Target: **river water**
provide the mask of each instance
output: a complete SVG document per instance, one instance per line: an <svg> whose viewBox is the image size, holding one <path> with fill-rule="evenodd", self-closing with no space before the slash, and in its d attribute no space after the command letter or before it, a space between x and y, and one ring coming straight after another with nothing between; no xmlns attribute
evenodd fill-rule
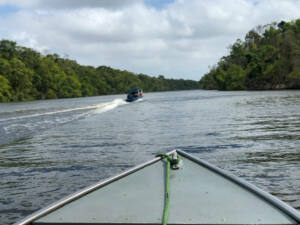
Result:
<svg viewBox="0 0 300 225"><path fill-rule="evenodd" d="M0 104L0 224L10 224L39 209L63 197L98 181L107 178L153 158L155 154L172 150L177 148L188 152L236 175L271 193L300 211L300 91L265 91L243 92L193 91L146 93L143 101L128 104L123 100L125 96L119 95L84 98Z"/></svg>

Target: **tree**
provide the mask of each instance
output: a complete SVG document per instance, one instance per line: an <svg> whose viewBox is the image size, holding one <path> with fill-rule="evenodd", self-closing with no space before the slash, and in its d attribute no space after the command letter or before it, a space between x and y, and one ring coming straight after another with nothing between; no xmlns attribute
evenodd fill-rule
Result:
<svg viewBox="0 0 300 225"><path fill-rule="evenodd" d="M48 54L45 56L38 52L30 48L19 46L14 42L7 40L2 40L0 43L0 101L18 101L38 99L46 99L74 97L124 93L128 89L135 87L142 87L146 91L186 90L200 88L197 81L165 79L162 75L157 78L144 75L138 75L128 71L115 69L106 66L102 66L95 68L91 66L84 66L80 65L74 60L60 57L58 54Z"/></svg>
<svg viewBox="0 0 300 225"><path fill-rule="evenodd" d="M9 84L9 82L4 76L0 75L0 102L6 102L10 101L11 97L11 88Z"/></svg>
<svg viewBox="0 0 300 225"><path fill-rule="evenodd" d="M221 58L217 65L199 81L202 88L209 89L213 88L221 90L233 90L248 89L252 90L261 89L295 88L300 86L299 67L300 69L300 20L296 20L289 22L282 21L278 24L274 23L263 26L259 26L254 30L249 31L246 36L244 41L238 40L230 47L230 54Z"/></svg>
<svg viewBox="0 0 300 225"><path fill-rule="evenodd" d="M31 94L33 88L32 83L32 79L33 73L30 69L26 68L25 64L21 61L19 59L13 58L10 62L11 68L11 72L9 76L9 81L11 85L12 89L13 97L16 100L21 101L26 100L30 100L32 99Z"/></svg>
<svg viewBox="0 0 300 225"><path fill-rule="evenodd" d="M15 56L16 52L16 42L11 41L7 40L1 40L0 43L0 56L3 58L8 59L8 60L13 58Z"/></svg>
<svg viewBox="0 0 300 225"><path fill-rule="evenodd" d="M56 79L58 79L58 83L57 96L60 98L67 98L76 97L80 97L82 96L81 91L80 89L81 85L77 79L75 77L63 75L60 75L60 77Z"/></svg>

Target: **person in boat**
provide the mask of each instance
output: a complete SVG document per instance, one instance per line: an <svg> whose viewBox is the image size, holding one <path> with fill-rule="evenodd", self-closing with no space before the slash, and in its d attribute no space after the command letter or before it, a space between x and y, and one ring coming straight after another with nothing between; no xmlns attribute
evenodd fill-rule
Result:
<svg viewBox="0 0 300 225"><path fill-rule="evenodd" d="M142 97L143 93L141 89L139 88L136 88L128 90L127 100L128 98L128 100L132 100L136 99L140 97Z"/></svg>

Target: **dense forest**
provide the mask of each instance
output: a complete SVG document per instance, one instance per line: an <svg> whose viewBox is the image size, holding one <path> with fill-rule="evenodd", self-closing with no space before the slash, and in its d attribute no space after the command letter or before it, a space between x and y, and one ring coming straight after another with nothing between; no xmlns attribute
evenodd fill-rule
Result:
<svg viewBox="0 0 300 225"><path fill-rule="evenodd" d="M128 89L135 87L141 87L145 92L182 90L199 89L199 84L197 81L178 79L167 79L162 75L155 77L151 77L144 74L135 74L131 72L118 70L105 66L96 67L79 65L76 61L61 57L56 54L52 54L44 55L30 48L18 46L17 43L9 40L0 40L0 102L21 101L30 100L63 98L117 94L125 93Z"/></svg>
<svg viewBox="0 0 300 225"><path fill-rule="evenodd" d="M230 55L221 58L217 65L211 68L210 72L204 75L200 81L200 87L204 89L233 90L259 90L282 89L300 89L300 19L294 21L269 24L264 26L260 26L248 32L244 41L238 39L230 48Z"/></svg>

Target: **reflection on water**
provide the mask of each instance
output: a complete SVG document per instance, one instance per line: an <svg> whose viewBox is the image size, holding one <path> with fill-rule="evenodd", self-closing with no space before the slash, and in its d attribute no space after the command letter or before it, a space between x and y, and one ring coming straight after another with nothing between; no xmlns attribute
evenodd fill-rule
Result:
<svg viewBox="0 0 300 225"><path fill-rule="evenodd" d="M296 208L300 210L300 110L300 91L246 92L189 91L185 92L146 93L144 101L130 104L123 104L125 96L112 96L5 104L1 105L0 112L0 200L0 224L12 223L38 209L88 185L116 174L152 158L159 152L165 152L178 148L223 168L271 193Z"/></svg>

